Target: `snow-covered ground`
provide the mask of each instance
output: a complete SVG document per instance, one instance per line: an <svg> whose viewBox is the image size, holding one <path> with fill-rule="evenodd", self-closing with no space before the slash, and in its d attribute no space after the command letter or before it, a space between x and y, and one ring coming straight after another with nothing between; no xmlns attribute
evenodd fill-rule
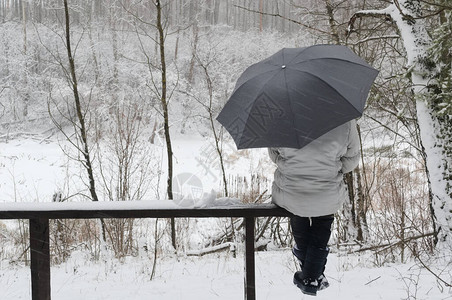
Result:
<svg viewBox="0 0 452 300"><path fill-rule="evenodd" d="M62 192L66 197L86 190L86 175L79 162L69 159L64 153L74 153L69 144L61 139L52 141L43 139L38 136L34 139L16 139L0 143L0 202L51 202L55 192ZM184 197L192 197L201 198L212 191L222 191L222 179L216 151L213 140L196 135L188 135L174 134L172 139L174 158L174 189L176 193L182 193ZM224 148L227 174L234 176L250 176L251 172L263 172L270 180L273 176L274 166L267 157L267 151L263 149L243 150L251 155L237 155L235 144L227 144ZM163 140L158 139L154 144L149 144L154 160L158 161L157 167L161 168L162 174L154 169L151 177L152 183L159 183L159 189L149 188L146 200L156 200L164 198L166 189L166 153ZM184 174L189 174L198 180L200 191L185 190L184 183L178 179L185 179ZM98 177L98 190L101 184ZM159 176L159 181L155 178ZM95 161L99 158L95 157Z"/></svg>
<svg viewBox="0 0 452 300"><path fill-rule="evenodd" d="M202 257L162 256L157 265L156 277L151 281L150 277L151 261L141 260L137 258L131 258L122 263L112 259L105 263L92 263L82 254L76 254L67 262L52 268L52 299L76 300L81 299L89 300L110 299L165 299L169 300L180 299L206 300L217 299L244 299L243 258L240 254L235 258L225 253L207 255ZM452 292L449 288L442 291L435 278L424 269L413 263L397 264L385 267L375 268L365 266L365 258L354 255L344 255L330 254L326 272L331 284L329 288L318 293L318 299L452 299ZM257 299L313 299L304 295L292 284L292 277L295 270L295 263L289 250L258 252L256 259L256 285ZM0 299L30 299L30 270L25 267L9 267L4 263L0 271Z"/></svg>
<svg viewBox="0 0 452 300"><path fill-rule="evenodd" d="M155 276L151 281L152 260L147 257L130 257L121 262L111 257L97 262L92 261L89 254L75 251L66 262L52 268L52 299L180 299L243 299L244 291L243 251L238 251L236 259L226 252L197 257L187 257L182 254L159 254ZM329 257L326 273L331 283L331 287L319 293L318 299L452 299L452 290L439 283L434 276L414 262L375 267L370 257L353 254L332 253ZM82 182L78 174L84 175L74 161L69 161L57 143L35 139L16 139L0 145L0 202L50 202L55 191L63 191L67 194L77 191L76 186ZM296 264L289 250L273 250L257 253L256 262L257 299L311 299L303 294L291 283ZM204 138L192 136L180 136L175 138L174 146L175 158L175 175L189 173L202 180L202 193L220 189L220 173L213 162L212 145ZM1 255L0 266L0 299L10 300L19 299L30 299L30 267L10 262ZM272 165L261 167L265 159L265 150L254 150L253 155L235 157L232 145L229 150L230 171L234 169L235 175L243 175L250 170L261 168L271 177ZM450 273L450 270L440 270L441 264L433 264L436 274ZM190 193L180 184L179 191ZM165 183L164 174L161 181Z"/></svg>

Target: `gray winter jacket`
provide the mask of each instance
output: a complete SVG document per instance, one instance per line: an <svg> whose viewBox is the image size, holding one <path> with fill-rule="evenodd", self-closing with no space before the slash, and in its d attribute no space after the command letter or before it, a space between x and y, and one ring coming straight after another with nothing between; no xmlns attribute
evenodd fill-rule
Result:
<svg viewBox="0 0 452 300"><path fill-rule="evenodd" d="M299 216L306 217L322 216L335 213L347 197L346 189L343 180L343 174L351 171L358 165L360 154L359 139L355 121L350 121L332 130L300 149L288 148L269 148L269 153L271 160L277 164L272 189L272 202Z"/></svg>

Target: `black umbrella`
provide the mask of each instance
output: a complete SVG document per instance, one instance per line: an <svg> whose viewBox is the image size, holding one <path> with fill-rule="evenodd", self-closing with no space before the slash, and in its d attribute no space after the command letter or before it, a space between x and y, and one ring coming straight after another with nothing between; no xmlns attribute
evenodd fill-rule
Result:
<svg viewBox="0 0 452 300"><path fill-rule="evenodd" d="M368 93L373 82L378 72L345 46L335 45L317 45L303 48L285 48L270 57L247 68L237 81L234 91L216 119L229 131L239 149L265 147L280 147L301 148L330 130L346 122L362 115Z"/></svg>

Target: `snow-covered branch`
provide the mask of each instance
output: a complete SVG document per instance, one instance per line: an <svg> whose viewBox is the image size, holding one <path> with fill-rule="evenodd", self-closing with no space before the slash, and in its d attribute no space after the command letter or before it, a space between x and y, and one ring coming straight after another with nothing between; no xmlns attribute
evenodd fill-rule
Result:
<svg viewBox="0 0 452 300"><path fill-rule="evenodd" d="M375 40L390 39L398 39L401 37L398 35L387 35L383 36L377 36L369 37L365 38L353 43L350 43L350 45L356 45L364 43Z"/></svg>
<svg viewBox="0 0 452 300"><path fill-rule="evenodd" d="M353 32L355 23L357 19L365 17L373 17L380 18L391 19L391 14L394 10L395 9L395 5L391 4L393 5L390 5L386 8L379 10L362 10L355 13L353 15L350 19L348 23L348 26L346 32L347 38Z"/></svg>

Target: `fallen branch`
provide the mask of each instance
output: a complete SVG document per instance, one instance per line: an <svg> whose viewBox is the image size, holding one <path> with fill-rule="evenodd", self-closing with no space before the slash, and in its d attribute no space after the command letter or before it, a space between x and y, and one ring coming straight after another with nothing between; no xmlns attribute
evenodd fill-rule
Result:
<svg viewBox="0 0 452 300"><path fill-rule="evenodd" d="M186 255L189 256L202 256L208 254L219 252L224 250L229 249L232 251L236 250L235 249L235 245L233 243L229 242L222 244L206 248L198 250L190 250L186 252Z"/></svg>
<svg viewBox="0 0 452 300"><path fill-rule="evenodd" d="M381 276L379 276L371 280L364 284L367 285L368 285L373 282L381 278Z"/></svg>
<svg viewBox="0 0 452 300"><path fill-rule="evenodd" d="M381 251L410 242L410 241L426 237L434 236L436 234L433 232L429 233L428 233L411 237L407 238L406 239L379 245L374 245L358 249L352 252L356 253L367 251L377 251L375 250ZM382 250L381 249L381 248L386 248Z"/></svg>
<svg viewBox="0 0 452 300"><path fill-rule="evenodd" d="M415 257L427 271L433 275L436 279L444 284L448 287L452 287L452 282L448 282L443 279L437 274L432 270L431 269L430 267L425 264L423 260L418 256L420 255L415 255ZM406 245L413 253L413 250L409 244L406 244Z"/></svg>

